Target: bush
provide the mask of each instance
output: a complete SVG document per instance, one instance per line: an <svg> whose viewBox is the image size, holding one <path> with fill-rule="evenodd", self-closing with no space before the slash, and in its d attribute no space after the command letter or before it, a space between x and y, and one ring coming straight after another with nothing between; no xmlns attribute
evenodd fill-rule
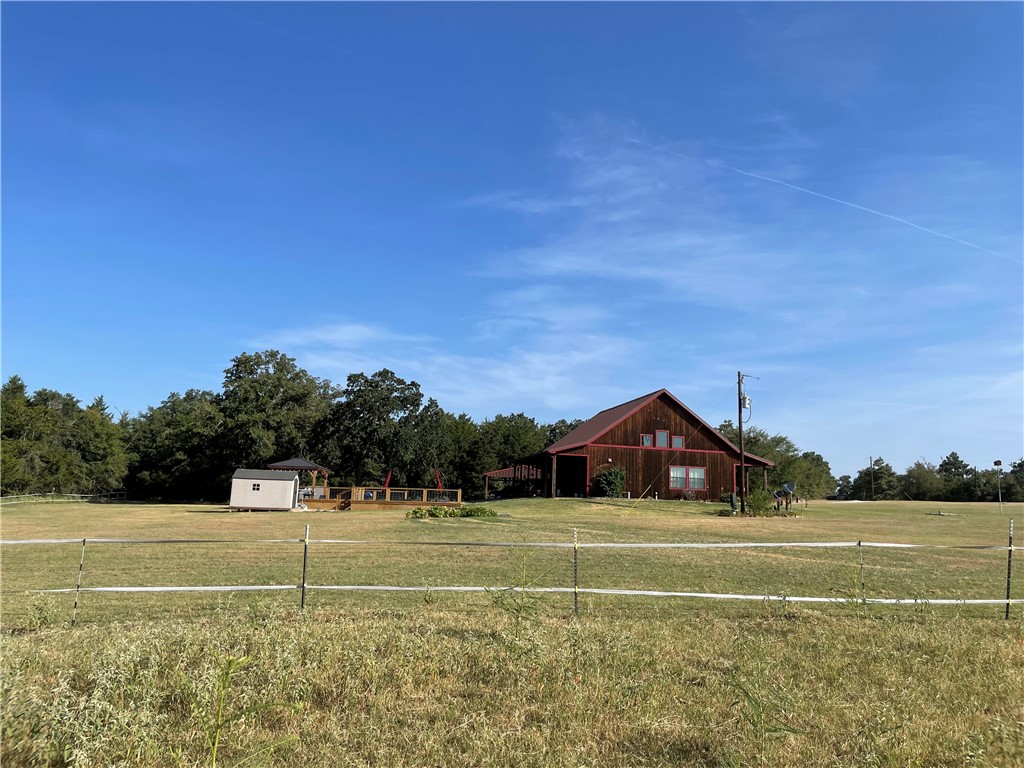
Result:
<svg viewBox="0 0 1024 768"><path fill-rule="evenodd" d="M413 519L442 518L494 517L496 516L496 512L488 507L474 505L474 506L449 507L441 506L417 507L406 512L406 518Z"/></svg>
<svg viewBox="0 0 1024 768"><path fill-rule="evenodd" d="M789 516L797 514L793 511L786 511L785 507L781 503L779 509L776 509L776 500L773 494L764 490L755 490L748 494L746 502L746 511L749 516Z"/></svg>
<svg viewBox="0 0 1024 768"><path fill-rule="evenodd" d="M758 516L765 516L773 512L774 499L771 493L762 489L758 489L750 492L746 498L746 510L748 514Z"/></svg>
<svg viewBox="0 0 1024 768"><path fill-rule="evenodd" d="M621 467L611 467L596 475L592 484L593 495L615 498L621 497L625 482L625 470Z"/></svg>

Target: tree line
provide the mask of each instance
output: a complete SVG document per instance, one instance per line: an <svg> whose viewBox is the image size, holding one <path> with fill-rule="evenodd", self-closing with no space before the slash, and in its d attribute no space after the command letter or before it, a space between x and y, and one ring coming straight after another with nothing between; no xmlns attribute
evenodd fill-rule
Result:
<svg viewBox="0 0 1024 768"><path fill-rule="evenodd" d="M523 413L501 414L478 423L465 413L456 415L443 410L433 398L425 398L417 383L405 381L390 370L349 375L343 387L313 376L276 349L233 357L219 392L191 389L182 394L176 392L136 416L114 418L101 397L84 409L73 395L42 389L29 396L22 378L13 375L2 387L2 473L0 491L5 495L58 492L91 494L124 489L133 499L220 500L226 497L235 468L256 468L299 455L329 468L331 485L383 484L387 479L393 487L434 487L439 480L446 488L464 488L469 496L480 494L483 473L545 448L580 424L579 420L541 423Z"/></svg>
<svg viewBox="0 0 1024 768"><path fill-rule="evenodd" d="M269 350L232 358L219 392L195 389L171 393L159 404L131 417L121 414L115 419L101 396L84 408L76 397L43 388L30 395L22 378L13 375L1 388L2 436L0 491L5 495L53 492L91 494L124 489L134 499L222 501L227 495L233 470L240 467L261 468L273 462L301 455L329 468L331 485L381 485L388 479L393 487L433 487L439 479L445 488L462 488L467 497L480 496L482 473L509 465L552 444L580 424L580 419L541 423L523 413L500 414L477 423L469 415L448 413L418 387L385 368L371 375L352 373L343 387L313 376L279 351ZM850 498L871 498L872 475L875 499L992 500L997 492L994 470L976 472L952 453L937 467L920 461L900 476L880 458L853 478L833 478L828 462L818 453L799 450L791 439L752 426L744 429L745 450L775 462L768 475L771 489L795 481L798 495L816 499L835 494ZM1001 479L1004 500L1024 499L1024 459ZM726 420L718 429L733 442L739 441L735 424Z"/></svg>
<svg viewBox="0 0 1024 768"><path fill-rule="evenodd" d="M845 474L839 478L836 492L838 497L853 500L887 500L906 499L922 501L953 501L957 502L996 501L1001 497L1004 501L1024 501L1024 459L1014 461L1007 468L994 466L981 469L969 465L953 451L936 464L920 459L899 475L891 465L882 458L875 458L854 477Z"/></svg>

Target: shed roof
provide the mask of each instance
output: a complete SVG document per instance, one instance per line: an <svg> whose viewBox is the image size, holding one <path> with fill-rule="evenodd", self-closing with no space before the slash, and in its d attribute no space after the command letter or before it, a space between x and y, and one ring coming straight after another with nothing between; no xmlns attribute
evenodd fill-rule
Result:
<svg viewBox="0 0 1024 768"><path fill-rule="evenodd" d="M739 448L680 401L665 388L656 391L600 412L544 450L549 454L554 454L588 445L619 423L651 402L664 395L696 420L709 433L716 436L727 446L739 454ZM745 451L745 457L767 466L774 466L773 462Z"/></svg>
<svg viewBox="0 0 1024 768"><path fill-rule="evenodd" d="M232 479L263 480L283 481L290 482L294 480L298 477L298 472L287 472L278 470L260 469L249 469L239 468L232 474Z"/></svg>

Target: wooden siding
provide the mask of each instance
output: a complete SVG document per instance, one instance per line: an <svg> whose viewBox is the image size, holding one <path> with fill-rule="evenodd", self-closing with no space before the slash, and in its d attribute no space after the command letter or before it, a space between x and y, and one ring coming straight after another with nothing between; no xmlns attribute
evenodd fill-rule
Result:
<svg viewBox="0 0 1024 768"><path fill-rule="evenodd" d="M580 450L589 456L591 471L596 473L607 467L619 466L625 470L626 480L624 489L634 498L642 495L652 497L656 494L660 499L678 499L683 497L684 490L670 489L669 466L705 467L705 490L692 492L697 499L718 500L723 493L730 493L734 491L735 468L738 463L738 456L715 451L698 451L593 445ZM751 482L759 485L760 468L752 473Z"/></svg>
<svg viewBox="0 0 1024 768"><path fill-rule="evenodd" d="M640 434L648 434L654 437L659 430L668 431L671 446L671 436L684 436L684 449L699 450L731 451L726 444L704 425L680 409L666 395L662 395L655 400L631 415L593 441L595 445L640 446Z"/></svg>
<svg viewBox="0 0 1024 768"><path fill-rule="evenodd" d="M571 451L588 456L591 478L606 467L621 466L626 472L625 491L635 498L641 495L666 499L681 499L687 490L670 488L670 466L700 467L705 469L705 489L692 491L693 497L699 499L718 500L723 494L736 491L736 468L739 463L739 454L714 431L676 404L673 399L663 394L599 436L589 445ZM760 487L762 468L748 469L751 487ZM668 448L657 448L658 431L668 431ZM683 436L683 449L671 448L673 436ZM652 435L652 447L641 447L641 435Z"/></svg>

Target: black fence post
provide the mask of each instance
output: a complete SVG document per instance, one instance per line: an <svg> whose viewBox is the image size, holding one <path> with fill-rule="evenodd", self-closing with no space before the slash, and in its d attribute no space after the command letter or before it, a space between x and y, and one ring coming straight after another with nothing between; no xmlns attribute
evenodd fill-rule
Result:
<svg viewBox="0 0 1024 768"><path fill-rule="evenodd" d="M77 579L71 624L72 629L76 625L79 597L84 566L86 539L83 538L82 543L82 548L79 569Z"/></svg>
<svg viewBox="0 0 1024 768"><path fill-rule="evenodd" d="M301 609L304 610L306 606L307 573L308 561L309 537L309 527L308 523L305 527L305 536L303 542L304 546L303 553L302 583L301 584Z"/></svg>

